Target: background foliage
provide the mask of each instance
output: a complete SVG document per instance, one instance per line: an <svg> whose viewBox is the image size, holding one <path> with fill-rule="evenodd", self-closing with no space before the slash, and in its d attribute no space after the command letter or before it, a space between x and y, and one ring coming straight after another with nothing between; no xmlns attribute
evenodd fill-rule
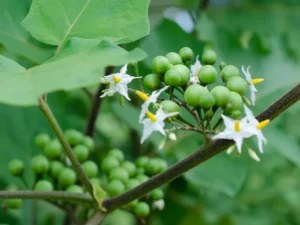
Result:
<svg viewBox="0 0 300 225"><path fill-rule="evenodd" d="M75 7L66 5L56 5L61 1L54 1L53 8L48 10L40 9L38 16L50 19L38 23L35 19L36 9L44 0L37 0L30 10L30 0L1 0L0 5L0 53L9 59L0 59L0 63L4 64L11 59L19 63L18 68L32 68L33 73L27 83L18 81L19 73L15 74L14 86L7 85L7 71L0 71L0 102L22 105L36 105L37 95L44 91L73 90L69 92L59 91L48 96L50 105L63 128L74 128L84 132L87 124L87 119L92 106L92 100L79 87L90 85L88 90L95 91L98 85L97 75L103 75L104 68L108 65L120 66L130 60L143 60L148 53L148 58L140 63L140 72L143 76L149 73L152 58L157 55L163 55L170 51L177 51L184 46L189 46L199 55L206 46L210 46L216 51L219 60L239 66L250 65L252 74L256 77L263 77L266 81L259 86L258 103L255 109L257 113L261 111L300 80L299 21L300 5L298 0L278 1L238 0L211 0L206 9L199 10L200 1L196 0L175 0L151 1L149 11L151 30L150 35L140 40L134 41L150 32L143 13L147 8L148 1L126 1L114 13L103 11L102 4L88 5L80 18L76 19L74 15L84 8L83 1ZM259 163L252 161L245 152L240 156L221 154L192 170L169 185L166 200L166 208L161 212L154 212L149 219L149 224L178 224L182 225L197 224L218 224L225 225L240 224L285 225L300 224L299 208L300 142L299 122L300 104L294 106L264 130L269 142ZM156 150L161 137L153 135L143 147L139 143L141 128L138 123L139 108L127 102L121 109L116 98L104 100L96 125L96 141L98 150L94 157L98 163L111 147L120 147L131 160L142 154L157 154L167 159L171 164L182 158L200 146L202 142L196 134L178 134L178 142L167 143L162 151ZM38 152L33 143L35 135L40 132L47 132L53 136L47 123L37 108L24 108L0 104L0 134L0 189L4 189L7 184L19 182L8 175L7 162L11 159L17 157L24 159L28 166L32 156ZM170 7L176 7L187 10L194 21L194 30L188 34L174 21L164 18L164 10ZM27 200L20 211L13 211L5 215L0 210L0 223L15 224L29 224L32 215L30 206L32 202ZM40 210L39 224L61 224L63 217L55 208L45 203L40 203L44 210ZM128 225L136 223L135 219L129 212L117 211L106 220L107 225ZM59 73L59 68L64 68L66 74L70 73L77 78L72 82ZM51 76L53 81L41 88L41 76ZM111 38L107 45L97 39L86 39L107 37L109 32ZM58 46L66 46L53 58L48 60L54 53ZM55 28L53 37L46 32L44 27ZM33 182L33 174L27 172L26 179L29 183ZM63 34L84 39L73 38L67 43ZM98 34L94 33L94 26L101 26ZM123 46L126 51L115 44L132 42ZM16 83L20 84L17 96L14 88ZM86 26L85 22L91 20L95 22ZM37 23L34 30L28 26ZM67 51L70 44L75 50ZM131 3L139 8L130 8ZM257 148L249 141L250 147Z"/></svg>

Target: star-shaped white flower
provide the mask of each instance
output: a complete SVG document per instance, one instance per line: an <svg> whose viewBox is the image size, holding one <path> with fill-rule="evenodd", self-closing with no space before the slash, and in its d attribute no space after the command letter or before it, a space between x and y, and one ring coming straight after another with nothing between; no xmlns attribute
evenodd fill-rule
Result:
<svg viewBox="0 0 300 225"><path fill-rule="evenodd" d="M223 121L225 125L225 130L219 133L212 138L213 139L225 139L234 140L239 153L241 153L242 144L244 139L249 137L253 135L248 129L248 124L246 118L244 118L240 120L234 120L226 116L222 115Z"/></svg>
<svg viewBox="0 0 300 225"><path fill-rule="evenodd" d="M154 90L150 96L148 96L142 92L138 91L136 91L136 94L145 101L142 105L142 109L139 118L139 119L140 124L142 120L146 114L151 103L155 104L156 103L158 98L160 94L166 90L169 86L167 86L159 90L155 91Z"/></svg>
<svg viewBox="0 0 300 225"><path fill-rule="evenodd" d="M128 90L127 85L134 79L139 78L141 77L134 77L127 74L126 75L127 68L127 64L121 68L120 73L119 73L108 75L104 77L110 84L109 88L104 94L100 96L102 98L108 95L108 96L112 96L113 94L117 92L128 99L129 101L130 99L128 95Z"/></svg>
<svg viewBox="0 0 300 225"><path fill-rule="evenodd" d="M155 115L148 111L147 110L146 114L148 118L146 118L141 122L144 126L143 133L141 141L141 144L151 135L153 131L157 131L164 135L166 135L164 129L164 125L165 125L164 121L165 119L176 115L179 114L178 112L166 113L163 111L162 106L160 106Z"/></svg>
<svg viewBox="0 0 300 225"><path fill-rule="evenodd" d="M250 86L251 97L251 101L252 105L255 105L256 94L257 90L254 85L259 83L263 81L264 79L261 78L257 79L252 79L251 75L249 70L250 66L247 67L247 69L246 71L243 65L242 68L242 72L244 73L246 80Z"/></svg>
<svg viewBox="0 0 300 225"><path fill-rule="evenodd" d="M197 55L195 64L191 65L190 83L194 84L198 84L200 83L198 75L198 73L202 66L198 58L199 56L198 57Z"/></svg>

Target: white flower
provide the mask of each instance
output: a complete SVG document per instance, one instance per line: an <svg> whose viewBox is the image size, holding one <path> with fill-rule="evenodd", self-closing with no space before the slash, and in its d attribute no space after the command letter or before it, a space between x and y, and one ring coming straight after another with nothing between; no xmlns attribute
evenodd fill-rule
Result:
<svg viewBox="0 0 300 225"><path fill-rule="evenodd" d="M195 64L191 65L190 83L195 84L199 84L200 82L198 77L198 73L202 66L198 58L199 56L198 57L197 55Z"/></svg>
<svg viewBox="0 0 300 225"><path fill-rule="evenodd" d="M254 85L259 83L263 81L265 79L260 78L258 79L252 79L251 75L249 71L250 66L247 67L247 72L244 67L243 65L242 68L242 72L244 73L246 80L250 86L251 98L252 105L255 105L256 94L254 93L258 91L257 90Z"/></svg>
<svg viewBox="0 0 300 225"><path fill-rule="evenodd" d="M151 135L153 131L157 131L164 135L166 135L164 129L164 125L165 125L164 121L166 118L174 116L178 114L178 112L169 113L165 113L162 108L162 106L160 106L160 107L156 113L155 115L148 111L147 110L146 115L149 117L141 121L144 126L143 133L141 141L141 144Z"/></svg>
<svg viewBox="0 0 300 225"><path fill-rule="evenodd" d="M156 208L160 210L163 210L165 205L165 201L162 199L158 200L157 200L152 203L152 207L155 209Z"/></svg>
<svg viewBox="0 0 300 225"><path fill-rule="evenodd" d="M110 84L109 88L104 94L100 96L102 98L108 95L108 96L112 96L113 94L117 92L128 99L129 100L127 84L131 82L134 79L139 78L141 77L134 77L127 74L126 75L127 68L127 64L121 68L120 73L119 73L108 75L104 77Z"/></svg>
<svg viewBox="0 0 300 225"><path fill-rule="evenodd" d="M148 96L142 92L138 91L136 91L136 94L145 101L142 105L142 109L139 118L139 119L140 124L145 115L148 110L149 107L151 103L155 104L160 94L168 88L170 86L167 86L157 91L153 91L151 95L149 96Z"/></svg>

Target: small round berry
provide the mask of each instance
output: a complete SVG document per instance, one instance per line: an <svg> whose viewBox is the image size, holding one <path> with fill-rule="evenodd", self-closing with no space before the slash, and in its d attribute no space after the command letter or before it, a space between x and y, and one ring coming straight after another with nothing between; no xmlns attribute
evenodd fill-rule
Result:
<svg viewBox="0 0 300 225"><path fill-rule="evenodd" d="M181 86L185 85L190 79L190 73L191 73L189 69L189 68L184 65L178 64L180 65L176 65L171 68L174 69L175 69L181 72L182 77L182 81Z"/></svg>
<svg viewBox="0 0 300 225"><path fill-rule="evenodd" d="M59 141L55 139L56 140L51 140L45 147L44 152L47 157L51 159L57 158L60 157L63 152L62 146L60 142Z"/></svg>
<svg viewBox="0 0 300 225"><path fill-rule="evenodd" d="M4 201L6 206L8 207L6 208L13 209L19 209L21 207L22 203L22 199L7 199Z"/></svg>
<svg viewBox="0 0 300 225"><path fill-rule="evenodd" d="M37 135L35 139L35 144L38 148L43 149L47 144L50 140L50 139L49 135L45 133L40 133L42 134Z"/></svg>
<svg viewBox="0 0 300 225"><path fill-rule="evenodd" d="M138 203L139 202L138 199L136 199L132 201L124 206L124 208L132 210Z"/></svg>
<svg viewBox="0 0 300 225"><path fill-rule="evenodd" d="M107 158L106 156L102 162L102 169L103 171L108 173L109 172L113 169L120 166L120 163L118 159L112 156L107 156Z"/></svg>
<svg viewBox="0 0 300 225"><path fill-rule="evenodd" d="M232 65L228 65L224 67L221 72L222 79L225 83L229 78L236 76L240 76L240 73L238 68Z"/></svg>
<svg viewBox="0 0 300 225"><path fill-rule="evenodd" d="M127 161L126 161L122 163L121 167L125 169L125 171L126 169L130 177L134 176L136 173L136 167L134 163Z"/></svg>
<svg viewBox="0 0 300 225"><path fill-rule="evenodd" d="M129 179L126 183L125 185L127 190L129 190L137 186L141 183L138 179Z"/></svg>
<svg viewBox="0 0 300 225"><path fill-rule="evenodd" d="M182 60L179 54L178 54L174 52L169 52L165 57L167 58L172 65L182 64Z"/></svg>
<svg viewBox="0 0 300 225"><path fill-rule="evenodd" d="M182 59L184 62L188 61L192 61L192 60L194 56L194 54L191 48L187 47L184 47L180 49L179 54Z"/></svg>
<svg viewBox="0 0 300 225"><path fill-rule="evenodd" d="M168 164L167 163L164 159L157 157L156 158L152 158L154 159L158 162L159 168L158 166L159 173L164 171L168 168Z"/></svg>
<svg viewBox="0 0 300 225"><path fill-rule="evenodd" d="M153 91L158 89L161 81L160 81L159 77L155 74L150 74L146 75L143 79L143 85L147 88Z"/></svg>
<svg viewBox="0 0 300 225"><path fill-rule="evenodd" d="M73 129L69 129L64 132L65 134L66 139L67 139L71 146L72 145L77 145L81 143L83 139L83 135L82 133L77 131Z"/></svg>
<svg viewBox="0 0 300 225"><path fill-rule="evenodd" d="M150 175L155 175L159 173L161 169L160 167L161 165L160 166L160 161L156 158L151 158L146 165L145 168L146 173Z"/></svg>
<svg viewBox="0 0 300 225"><path fill-rule="evenodd" d="M136 177L134 178L138 180L142 183L148 180L149 178L149 177L143 174L140 174L136 176Z"/></svg>
<svg viewBox="0 0 300 225"><path fill-rule="evenodd" d="M229 92L228 88L221 86L217 86L213 88L210 93L211 93L215 100L215 105L222 107L225 107L229 100L230 96L230 90Z"/></svg>
<svg viewBox="0 0 300 225"><path fill-rule="evenodd" d="M24 164L22 160L18 159L14 159L9 162L8 167L10 174L14 176L18 176L22 174L24 170Z"/></svg>
<svg viewBox="0 0 300 225"><path fill-rule="evenodd" d="M165 83L170 86L179 86L181 85L183 81L183 77L182 73L178 70L172 68L172 69L169 70L165 73L164 80Z"/></svg>
<svg viewBox="0 0 300 225"><path fill-rule="evenodd" d="M237 93L232 91L230 93L230 98L228 103L226 107L227 107L231 110L230 111L240 110L243 106L243 101L242 97Z"/></svg>
<svg viewBox="0 0 300 225"><path fill-rule="evenodd" d="M179 113L180 112L180 107L174 102L170 100L165 100L160 103L164 112L168 113L177 112ZM176 115L172 117L170 118L172 119L176 119L174 118L179 117L177 116L180 114Z"/></svg>
<svg viewBox="0 0 300 225"><path fill-rule="evenodd" d="M69 186L66 190L67 192L76 193L80 193L80 194L84 193L84 190L78 185L73 185Z"/></svg>
<svg viewBox="0 0 300 225"><path fill-rule="evenodd" d="M73 149L75 156L76 154L77 159L81 162L86 160L88 158L89 154L89 150L86 146L82 145L78 145Z"/></svg>
<svg viewBox="0 0 300 225"><path fill-rule="evenodd" d="M31 162L31 167L36 174L40 174L45 173L48 171L49 167L49 162L47 158L45 156L41 155L38 155L34 157Z"/></svg>
<svg viewBox="0 0 300 225"><path fill-rule="evenodd" d="M124 168L120 167L118 168L116 168L110 171L109 175L109 179L112 180L119 180L125 183L129 180L129 173Z"/></svg>
<svg viewBox="0 0 300 225"><path fill-rule="evenodd" d="M154 200L158 200L163 199L164 195L164 193L162 189L158 188L154 190L151 192L151 198Z"/></svg>
<svg viewBox="0 0 300 225"><path fill-rule="evenodd" d="M144 174L145 172L144 168L142 168L138 167L136 171L136 175Z"/></svg>
<svg viewBox="0 0 300 225"><path fill-rule="evenodd" d="M170 69L170 64L169 60L166 57L162 56L158 56L154 58L152 62L152 68L155 73L159 74L163 74L168 70Z"/></svg>
<svg viewBox="0 0 300 225"><path fill-rule="evenodd" d="M120 163L124 161L124 155L122 151L119 149L115 148L111 150L108 152L109 157L110 156L112 156L119 160Z"/></svg>
<svg viewBox="0 0 300 225"><path fill-rule="evenodd" d="M58 176L58 180L59 184L66 187L67 186L73 185L76 181L77 179L76 174L72 169L68 168L65 168L61 170Z"/></svg>
<svg viewBox="0 0 300 225"><path fill-rule="evenodd" d="M203 66L202 66L198 73L198 76L201 83L206 84L210 84L215 82L217 77L217 72L215 68L213 66L209 65L205 65Z"/></svg>
<svg viewBox="0 0 300 225"><path fill-rule="evenodd" d="M232 118L235 119L239 119L240 118L242 114L240 110L236 110L232 111Z"/></svg>
<svg viewBox="0 0 300 225"><path fill-rule="evenodd" d="M135 162L136 166L142 168L146 165L149 160L149 158L145 156L141 156L137 158Z"/></svg>
<svg viewBox="0 0 300 225"><path fill-rule="evenodd" d="M91 161L87 161L83 163L82 166L83 171L84 171L89 178L96 177L98 173L98 167L95 162Z"/></svg>
<svg viewBox="0 0 300 225"><path fill-rule="evenodd" d="M58 176L60 172L64 167L64 164L59 161L51 161L50 164L50 174L52 178L56 179Z"/></svg>
<svg viewBox="0 0 300 225"><path fill-rule="evenodd" d="M87 147L89 151L93 151L95 147L95 143L93 139L91 137L87 136L86 136L84 137L83 138L81 144Z"/></svg>
<svg viewBox="0 0 300 225"><path fill-rule="evenodd" d="M112 197L115 196L119 195L125 191L125 185L119 180L114 180L110 182L107 187L107 191L108 195Z"/></svg>
<svg viewBox="0 0 300 225"><path fill-rule="evenodd" d="M207 50L207 52L206 50L202 56L202 61L204 65L212 65L216 63L217 57L216 53L215 52L211 50Z"/></svg>
<svg viewBox="0 0 300 225"><path fill-rule="evenodd" d="M150 209L149 205L145 202L139 202L139 204L138 202L134 208L134 212L137 216L141 217L145 217L149 215L150 211Z"/></svg>
<svg viewBox="0 0 300 225"><path fill-rule="evenodd" d="M242 78L240 77L232 77L229 79L228 80L226 84L226 87L231 91L236 92L240 94L242 96L246 93L248 86L247 82Z"/></svg>
<svg viewBox="0 0 300 225"><path fill-rule="evenodd" d="M197 84L192 84L194 85L190 85L186 90L184 94L184 98L187 104L192 105L190 106L195 106L195 107L199 106L199 101L200 97L205 96L207 94L208 90L204 88L204 87Z"/></svg>
<svg viewBox="0 0 300 225"><path fill-rule="evenodd" d="M208 92L209 93L205 93L207 94L201 96L199 99L199 106L204 109L208 109L215 105L215 100L213 96Z"/></svg>
<svg viewBox="0 0 300 225"><path fill-rule="evenodd" d="M34 190L37 191L49 192L53 191L53 184L47 180L39 180L35 185Z"/></svg>

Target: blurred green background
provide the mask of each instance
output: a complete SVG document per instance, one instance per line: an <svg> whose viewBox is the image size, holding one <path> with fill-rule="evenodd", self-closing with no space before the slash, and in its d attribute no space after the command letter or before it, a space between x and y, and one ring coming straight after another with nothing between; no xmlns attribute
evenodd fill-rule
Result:
<svg viewBox="0 0 300 225"><path fill-rule="evenodd" d="M258 86L257 105L254 109L256 113L260 112L300 81L300 0L211 0L207 2L196 0L152 0L149 10L149 17L151 24L150 35L136 42L123 46L127 51L139 46L148 54L148 58L139 64L141 75L149 74L152 59L157 55L164 55L171 51L177 52L181 47L190 46L196 54L201 55L204 48L208 46L214 49L218 56L218 61L224 61L228 64L251 66L251 72L253 77L262 77L266 80ZM269 225L287 225L300 224L300 103L289 109L263 131L268 141L264 154L259 154L261 162L254 162L245 151L240 157L223 153L202 164L171 183L167 188L165 209L160 212L154 211L145 223L153 225L192 225L196 224L207 225L246 225L250 224ZM133 160L138 156L144 154L158 154L172 164L198 148L202 142L197 135L189 133L178 133L178 142L167 143L161 152L157 148L161 139L161 135L153 135L143 147L139 144L141 127L138 123L139 108L127 103L121 109L116 98L106 98L103 103L96 125L96 138L97 150L93 157L98 164L111 147L118 147L124 151L127 158ZM16 157L24 159L27 163L26 181L33 182L33 175L29 169L31 157L39 152L34 145L34 137L40 132L47 132L53 136L50 128L37 108L23 108L0 105L0 189L4 189L9 184L14 183L22 185L19 180L11 177L8 172L7 162ZM4 12L0 14L0 54L13 59L28 68L43 62L53 54L54 48L37 42L26 33L20 25L20 21L25 17L29 10L30 0L24 0L23 5L15 8L10 20L12 33L16 38L7 38L4 33L6 24ZM87 125L87 119L93 103L83 90L76 90L68 93L60 92L49 95L49 103L63 129L74 128L84 132ZM31 200L26 200L21 210L4 212L0 209L0 224L26 225L30 223L32 215ZM41 201L39 213L39 224L62 224L64 215L55 208ZM124 211L116 211L106 219L105 225L129 225L139 223L132 214ZM257 151L256 145L249 139L248 144ZM90 91L96 91L97 87L90 87Z"/></svg>

